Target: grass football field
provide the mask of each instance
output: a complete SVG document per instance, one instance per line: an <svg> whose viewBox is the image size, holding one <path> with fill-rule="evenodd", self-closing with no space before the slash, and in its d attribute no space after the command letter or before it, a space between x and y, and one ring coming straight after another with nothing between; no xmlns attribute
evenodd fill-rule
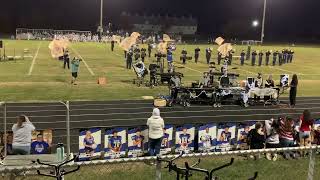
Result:
<svg viewBox="0 0 320 180"><path fill-rule="evenodd" d="M168 93L168 89L165 85L151 89L147 87L138 87L132 83L132 79L135 78L135 73L131 70L126 70L123 50L116 45L114 53L110 49L110 44L88 42L78 43L72 43L70 48L71 57L76 56L80 57L85 61L80 64L80 70L78 80L78 85L70 85L71 75L70 71L62 68L63 62L57 60L52 58L48 46L50 41L37 41L5 40L6 56L21 56L24 49L28 48L33 57L12 61L4 61L0 62L0 93L2 101L45 101L68 100L100 100L123 99L141 99L142 96L154 96ZM297 74L299 79L298 96L319 96L320 78L319 65L320 67L320 47L307 45L297 45L290 48L295 51L293 63L280 66L250 66L250 61L246 61L246 65L242 67L239 66L239 60L233 60L233 67L239 68L231 71L242 74L239 80L244 79L249 76L255 77L259 71L263 74L265 80L268 74L273 74L275 80L279 80L280 74ZM203 72L208 70L208 66L205 62L205 48L212 46L213 50L212 60L216 61L216 46L205 44L207 45L177 45L177 49L174 53L174 59L177 71L184 73L185 77L183 80L185 86L193 81L200 80ZM188 61L186 66L183 67L179 58L182 48L186 48L189 54L193 56L195 47L199 46L201 50L200 59L200 63L195 64L194 60ZM251 48L257 50L280 50L289 46L287 45L269 45L267 46L256 46ZM107 81L107 85L98 85L96 80L100 77L106 77ZM236 51L235 56L239 56L242 49L246 49L246 46L234 45ZM155 60L153 55L145 60L147 65Z"/></svg>

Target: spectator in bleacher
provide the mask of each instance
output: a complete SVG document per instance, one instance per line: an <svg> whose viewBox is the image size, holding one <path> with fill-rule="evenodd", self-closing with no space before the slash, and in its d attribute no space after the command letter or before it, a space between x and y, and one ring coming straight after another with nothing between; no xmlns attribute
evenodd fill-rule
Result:
<svg viewBox="0 0 320 180"><path fill-rule="evenodd" d="M7 155L12 155L13 153L12 142L13 144L13 134L12 133L8 133L7 138L7 144L6 142L7 150Z"/></svg>
<svg viewBox="0 0 320 180"><path fill-rule="evenodd" d="M266 137L266 148L280 148L279 135L278 130L279 132L279 121L274 119L270 119L265 121ZM266 153L266 157L269 161L270 160L276 161L277 159L277 153Z"/></svg>
<svg viewBox="0 0 320 180"><path fill-rule="evenodd" d="M17 119L17 123L13 125L12 129L13 133L13 142L12 144L13 154L18 155L25 155L30 154L31 141L32 137L32 131L36 130L35 129L34 125L31 123L28 117L24 115L20 115Z"/></svg>
<svg viewBox="0 0 320 180"><path fill-rule="evenodd" d="M299 138L300 146L307 146L311 145L311 132L314 123L309 110L304 110L303 114L300 118L299 127Z"/></svg>
<svg viewBox="0 0 320 180"><path fill-rule="evenodd" d="M49 144L43 140L43 136L42 134L38 134L37 136L37 140L31 143L31 154L48 154L49 152Z"/></svg>
<svg viewBox="0 0 320 180"><path fill-rule="evenodd" d="M261 122L257 122L255 125L255 128L250 130L248 136L248 142L250 149L262 149L266 146L264 144L265 142L265 136L263 130L263 126ZM249 156L255 159L259 159L260 158L260 154L256 154L253 156L254 155Z"/></svg>
<svg viewBox="0 0 320 180"><path fill-rule="evenodd" d="M160 111L158 108L154 108L153 111L152 116L148 119L147 124L147 125L149 129L149 153L151 156L158 155L160 152L161 145L163 134L164 125L164 121L161 117L160 115Z"/></svg>
<svg viewBox="0 0 320 180"><path fill-rule="evenodd" d="M290 85L290 94L289 92L290 96L289 95L290 102L290 107L294 107L296 104L297 87L298 85L298 79L296 74L295 73L292 77L292 79Z"/></svg>
<svg viewBox="0 0 320 180"><path fill-rule="evenodd" d="M292 118L288 117L284 118L280 118L279 121L279 138L281 147L294 147L294 121ZM286 159L289 159L291 155L294 158L296 158L295 154L292 152L284 152L283 154Z"/></svg>
<svg viewBox="0 0 320 180"><path fill-rule="evenodd" d="M263 149L264 147L265 140L265 136L263 130L263 126L261 122L257 122L254 129L250 130L248 137L250 142L250 149Z"/></svg>

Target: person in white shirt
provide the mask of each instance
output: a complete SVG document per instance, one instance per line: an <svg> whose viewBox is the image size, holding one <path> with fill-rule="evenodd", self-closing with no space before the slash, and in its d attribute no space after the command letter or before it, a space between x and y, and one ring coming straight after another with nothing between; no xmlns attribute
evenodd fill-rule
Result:
<svg viewBox="0 0 320 180"><path fill-rule="evenodd" d="M35 129L34 125L31 123L28 117L24 115L20 115L17 119L17 123L13 125L12 129L13 133L13 141L12 146L13 150L13 154L18 155L25 155L30 154L31 143L32 137L32 131L36 130Z"/></svg>
<svg viewBox="0 0 320 180"><path fill-rule="evenodd" d="M154 108L153 111L152 115L147 121L147 125L149 129L149 152L150 156L154 156L159 154L160 152L161 144L163 135L164 121L161 117L160 115L160 111L158 108Z"/></svg>

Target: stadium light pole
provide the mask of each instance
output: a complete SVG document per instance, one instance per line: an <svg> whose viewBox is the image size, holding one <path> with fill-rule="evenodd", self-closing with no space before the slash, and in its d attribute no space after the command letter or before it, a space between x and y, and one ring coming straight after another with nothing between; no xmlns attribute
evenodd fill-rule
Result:
<svg viewBox="0 0 320 180"><path fill-rule="evenodd" d="M262 23L261 38L261 45L263 43L264 37L265 22L266 10L266 8L267 0L264 0L263 15Z"/></svg>
<svg viewBox="0 0 320 180"><path fill-rule="evenodd" d="M103 30L103 0L100 0L100 23L98 29L98 33L99 31L101 37Z"/></svg>

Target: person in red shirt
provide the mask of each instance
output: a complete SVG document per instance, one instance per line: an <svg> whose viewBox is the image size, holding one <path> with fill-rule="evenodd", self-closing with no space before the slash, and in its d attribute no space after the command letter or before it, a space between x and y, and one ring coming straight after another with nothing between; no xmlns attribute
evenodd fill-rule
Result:
<svg viewBox="0 0 320 180"><path fill-rule="evenodd" d="M300 146L309 146L311 142L311 131L313 127L313 118L312 120L311 114L309 110L304 110L303 114L300 118L300 123L299 136Z"/></svg>

